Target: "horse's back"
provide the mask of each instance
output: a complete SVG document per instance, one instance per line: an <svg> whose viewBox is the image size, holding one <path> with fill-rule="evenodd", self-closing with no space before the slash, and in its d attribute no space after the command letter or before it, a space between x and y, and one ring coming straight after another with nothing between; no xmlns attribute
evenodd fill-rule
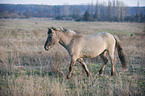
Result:
<svg viewBox="0 0 145 96"><path fill-rule="evenodd" d="M88 35L85 36L85 43L86 41L88 45L88 43L91 45L95 45L100 46L107 43L107 44L110 43L114 43L115 41L114 36L111 34L106 32L102 32L100 33L99 33Z"/></svg>

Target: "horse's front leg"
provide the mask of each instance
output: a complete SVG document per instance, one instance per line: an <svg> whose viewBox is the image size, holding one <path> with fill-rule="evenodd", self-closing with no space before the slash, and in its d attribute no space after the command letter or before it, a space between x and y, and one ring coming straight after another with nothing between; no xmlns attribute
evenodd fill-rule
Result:
<svg viewBox="0 0 145 96"><path fill-rule="evenodd" d="M71 59L71 61L69 69L69 73L67 77L67 79L70 79L71 75L72 72L76 61L75 59Z"/></svg>

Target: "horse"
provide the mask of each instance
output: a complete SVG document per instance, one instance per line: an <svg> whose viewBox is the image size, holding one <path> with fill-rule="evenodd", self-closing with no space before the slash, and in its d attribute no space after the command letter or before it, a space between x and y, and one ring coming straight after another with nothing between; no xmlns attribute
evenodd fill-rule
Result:
<svg viewBox="0 0 145 96"><path fill-rule="evenodd" d="M90 58L95 57L99 55L102 59L104 63L100 70L99 71L99 75L102 75L103 73L103 71L108 61L106 53L107 55L108 53L111 63L112 67L111 68L111 76L114 76L114 64L115 66L114 54L115 48L117 48L118 54L122 65L122 69L126 69L127 65L126 64L126 59L125 54L121 45L121 43L118 37L109 33L105 32L98 33L90 35L77 34L77 33L71 30L59 27L52 27L48 28L48 36L46 41L44 45L44 49L47 51L54 46L54 45L58 43L64 47L68 52L71 58L70 66L69 68L69 72L67 76L68 79L70 79L71 75L72 72L76 61L78 61L82 66L84 68L87 75L88 76L90 76L91 75L83 59L84 57L88 57Z"/></svg>

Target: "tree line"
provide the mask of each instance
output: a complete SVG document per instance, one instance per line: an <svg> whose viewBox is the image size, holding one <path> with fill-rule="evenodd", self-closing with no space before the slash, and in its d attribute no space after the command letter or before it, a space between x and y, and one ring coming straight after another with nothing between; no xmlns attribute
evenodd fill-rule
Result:
<svg viewBox="0 0 145 96"><path fill-rule="evenodd" d="M88 9L85 12L82 18L78 19L78 21L97 21L95 20L100 21L111 21L122 22L126 21L137 22L145 22L145 10L144 8L141 12L141 9L139 5L139 1L136 8L134 8L135 13L132 13L131 11L131 7L128 6L122 2L121 2L118 0L108 1L108 5L107 6L105 2L101 3L98 3L98 0L97 1L96 5L95 5L92 3L88 5Z"/></svg>
<svg viewBox="0 0 145 96"><path fill-rule="evenodd" d="M42 18L50 18L58 20L67 20L84 21L110 21L122 22L126 21L135 22L145 22L145 7L140 7L138 2L136 7L130 7L123 3L118 0L116 0L108 1L108 3L102 2L104 3L99 3L98 0L97 0L96 4L91 3L87 5L66 5L68 4L62 5L57 5L53 6L47 5L14 5L4 4L0 4L0 18L29 18L33 17Z"/></svg>

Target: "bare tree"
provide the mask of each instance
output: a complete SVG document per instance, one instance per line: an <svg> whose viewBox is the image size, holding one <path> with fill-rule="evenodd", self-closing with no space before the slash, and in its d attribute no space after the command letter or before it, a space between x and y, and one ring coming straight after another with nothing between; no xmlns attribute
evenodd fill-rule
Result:
<svg viewBox="0 0 145 96"><path fill-rule="evenodd" d="M105 20L107 15L106 8L106 3L104 2L100 4L100 16L102 20Z"/></svg>
<svg viewBox="0 0 145 96"><path fill-rule="evenodd" d="M121 3L117 0L116 2L116 6L117 16L117 21L120 21L121 13L120 7Z"/></svg>
<svg viewBox="0 0 145 96"><path fill-rule="evenodd" d="M108 9L107 7L108 11L108 20L111 21L112 21L112 2L111 4L110 0L108 2Z"/></svg>
<svg viewBox="0 0 145 96"><path fill-rule="evenodd" d="M95 19L99 19L99 5L98 0L96 1L95 12L94 17Z"/></svg>
<svg viewBox="0 0 145 96"><path fill-rule="evenodd" d="M125 15L125 8L123 7L125 7L123 2L121 2L121 20L124 21Z"/></svg>
<svg viewBox="0 0 145 96"><path fill-rule="evenodd" d="M80 18L81 12L79 8L75 8L74 7L72 16L75 20L76 19Z"/></svg>
<svg viewBox="0 0 145 96"><path fill-rule="evenodd" d="M39 17L43 17L44 13L44 5L40 5L38 13L39 13Z"/></svg>
<svg viewBox="0 0 145 96"><path fill-rule="evenodd" d="M116 5L115 7L116 3L115 5L115 0L113 0L113 6L112 10L113 20L116 16Z"/></svg>
<svg viewBox="0 0 145 96"><path fill-rule="evenodd" d="M120 7L121 13L121 21L125 21L124 20L127 15L128 11L128 7L122 2L121 3L121 7L120 5L121 9Z"/></svg>
<svg viewBox="0 0 145 96"><path fill-rule="evenodd" d="M140 22L140 13L139 2L137 4L137 21Z"/></svg>
<svg viewBox="0 0 145 96"><path fill-rule="evenodd" d="M59 7L57 6L55 6L54 9L55 16L61 16L61 11Z"/></svg>
<svg viewBox="0 0 145 96"><path fill-rule="evenodd" d="M62 13L66 18L69 14L69 5L65 4L62 10Z"/></svg>
<svg viewBox="0 0 145 96"><path fill-rule="evenodd" d="M92 1L90 8L91 6L90 15L92 19L94 14L94 9L93 11L94 7L93 3Z"/></svg>

